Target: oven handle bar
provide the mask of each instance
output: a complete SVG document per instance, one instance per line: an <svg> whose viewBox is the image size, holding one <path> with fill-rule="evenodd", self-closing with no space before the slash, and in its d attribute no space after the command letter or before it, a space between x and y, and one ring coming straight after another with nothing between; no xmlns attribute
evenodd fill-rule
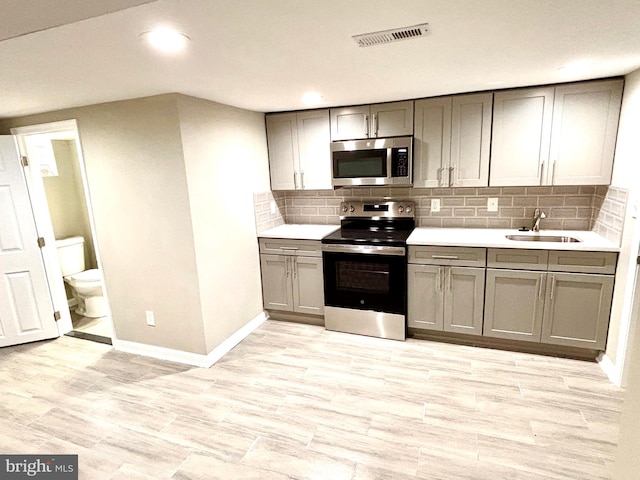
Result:
<svg viewBox="0 0 640 480"><path fill-rule="evenodd" d="M329 244L322 244L322 252L341 253L370 254L377 255L382 255L405 256L405 247L389 246L358 245Z"/></svg>

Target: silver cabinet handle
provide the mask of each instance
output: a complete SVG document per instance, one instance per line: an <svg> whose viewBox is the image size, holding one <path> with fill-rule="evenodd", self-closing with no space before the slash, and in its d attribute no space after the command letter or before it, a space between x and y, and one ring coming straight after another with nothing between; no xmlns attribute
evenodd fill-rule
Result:
<svg viewBox="0 0 640 480"><path fill-rule="evenodd" d="M540 175L539 173L540 179L539 184L541 185L545 184L542 182L544 181L543 176L545 165L545 161L543 161L540 166Z"/></svg>
<svg viewBox="0 0 640 480"><path fill-rule="evenodd" d="M541 299L542 299L542 289L545 276L545 274L541 274L539 279L538 294L538 298Z"/></svg>
<svg viewBox="0 0 640 480"><path fill-rule="evenodd" d="M374 114L373 117L374 135L374 137L378 137L378 118L377 114Z"/></svg>
<svg viewBox="0 0 640 480"><path fill-rule="evenodd" d="M557 161L555 158L552 165L551 183L553 185L554 183L556 167L556 163Z"/></svg>
<svg viewBox="0 0 640 480"><path fill-rule="evenodd" d="M454 255L432 255L432 259L438 259L457 260L458 258L458 256Z"/></svg>
<svg viewBox="0 0 640 480"><path fill-rule="evenodd" d="M451 268L448 268L448 275L447 290L450 292L452 289L452 275Z"/></svg>
<svg viewBox="0 0 640 480"><path fill-rule="evenodd" d="M291 260L291 262L293 270L293 278L295 279L297 276L297 263L296 259L292 257Z"/></svg>
<svg viewBox="0 0 640 480"><path fill-rule="evenodd" d="M442 186L442 172L444 169L444 167L442 167L437 170L437 180L438 186Z"/></svg>
<svg viewBox="0 0 640 480"><path fill-rule="evenodd" d="M302 171L300 172L301 180L301 189L305 190L304 179L304 171Z"/></svg>
<svg viewBox="0 0 640 480"><path fill-rule="evenodd" d="M280 248L281 250L294 251L299 250L299 247L287 246L281 246Z"/></svg>
<svg viewBox="0 0 640 480"><path fill-rule="evenodd" d="M289 263L290 257L286 257L285 260L285 266L286 276L288 279L289 275Z"/></svg>
<svg viewBox="0 0 640 480"><path fill-rule="evenodd" d="M365 122L365 134L366 138L369 138L370 134L369 123L369 115L365 115L364 124Z"/></svg>
<svg viewBox="0 0 640 480"><path fill-rule="evenodd" d="M447 186L451 187L454 186L454 166L450 166L449 169L449 185Z"/></svg>
<svg viewBox="0 0 640 480"><path fill-rule="evenodd" d="M438 267L436 290L437 291L442 291L442 267Z"/></svg>
<svg viewBox="0 0 640 480"><path fill-rule="evenodd" d="M294 189L296 190L298 189L297 180L297 172L294 171Z"/></svg>
<svg viewBox="0 0 640 480"><path fill-rule="evenodd" d="M555 286L556 282L555 279L555 275L552 275L551 278L551 286L550 299L553 300L554 296Z"/></svg>

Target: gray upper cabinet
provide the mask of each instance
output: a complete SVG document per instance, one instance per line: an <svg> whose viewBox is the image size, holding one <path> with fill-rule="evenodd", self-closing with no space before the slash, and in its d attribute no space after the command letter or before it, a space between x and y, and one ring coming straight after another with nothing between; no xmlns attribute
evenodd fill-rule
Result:
<svg viewBox="0 0 640 480"><path fill-rule="evenodd" d="M623 84L623 80L611 80L562 85L554 87L533 88L496 92L494 106L490 186L546 185L593 185L610 184Z"/></svg>
<svg viewBox="0 0 640 480"><path fill-rule="evenodd" d="M331 123L331 141L388 137L395 136L409 136L413 134L413 101L398 102L330 109Z"/></svg>
<svg viewBox="0 0 640 480"><path fill-rule="evenodd" d="M449 97L442 97L419 100L415 102L414 147L414 186L428 188L462 186L488 186L493 92Z"/></svg>
<svg viewBox="0 0 640 480"><path fill-rule="evenodd" d="M490 186L501 186L544 185L543 175L547 174L544 167L549 168L549 152L554 93L554 87L512 90L496 92L494 96Z"/></svg>
<svg viewBox="0 0 640 480"><path fill-rule="evenodd" d="M617 131L622 96L623 80L614 80L565 85L556 87L555 94L550 153L551 166L547 180L548 184L557 185L581 185L610 184Z"/></svg>
<svg viewBox="0 0 640 480"><path fill-rule="evenodd" d="M331 189L330 139L329 110L313 110L280 114L268 114L266 119L271 185L273 190Z"/></svg>

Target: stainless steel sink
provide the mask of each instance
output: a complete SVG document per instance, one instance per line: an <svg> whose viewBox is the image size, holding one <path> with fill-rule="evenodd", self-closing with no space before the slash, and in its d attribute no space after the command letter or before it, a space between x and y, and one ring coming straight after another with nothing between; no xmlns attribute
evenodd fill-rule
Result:
<svg viewBox="0 0 640 480"><path fill-rule="evenodd" d="M581 240L574 237L569 236L547 235L506 235L506 239L514 241L523 241L544 242L567 243L581 242Z"/></svg>

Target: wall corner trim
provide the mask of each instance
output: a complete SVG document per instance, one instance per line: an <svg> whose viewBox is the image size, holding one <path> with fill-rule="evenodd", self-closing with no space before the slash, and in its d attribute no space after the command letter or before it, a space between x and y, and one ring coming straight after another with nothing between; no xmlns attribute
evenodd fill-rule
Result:
<svg viewBox="0 0 640 480"><path fill-rule="evenodd" d="M267 317L265 312L263 311L225 340L219 345L206 355L199 354L150 345L135 342L113 339L113 346L116 350L128 353L150 357L204 368L208 368L213 365L262 324L266 321Z"/></svg>
<svg viewBox="0 0 640 480"><path fill-rule="evenodd" d="M621 369L612 362L609 356L608 357L605 353L601 353L596 360L603 371L607 376L612 383L619 387L621 386L622 380L622 374Z"/></svg>

